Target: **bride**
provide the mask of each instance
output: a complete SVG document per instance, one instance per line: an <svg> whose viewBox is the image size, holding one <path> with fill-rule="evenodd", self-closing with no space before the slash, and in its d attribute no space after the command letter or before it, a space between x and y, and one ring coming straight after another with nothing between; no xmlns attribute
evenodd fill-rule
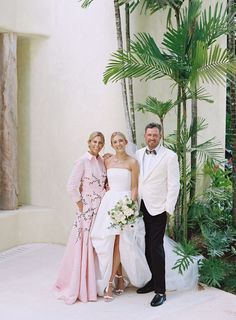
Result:
<svg viewBox="0 0 236 320"><path fill-rule="evenodd" d="M124 271L131 284L137 287L142 286L151 279L151 274L145 258L145 248L144 237L145 235L143 219L138 219L132 228L125 228L123 231L116 228L111 228L111 221L107 211L113 209L117 202L127 196L135 201L137 200L139 167L137 161L126 153L125 148L127 141L123 133L115 132L111 136L111 144L115 151L115 155L105 160L105 165L107 169L107 173L109 188L102 200L91 234L92 243L97 254L99 270L97 277L97 289L100 296L104 295L105 302L113 299L112 292L113 288L112 286L115 278L116 287L115 294L121 294L127 285L127 281L123 276Z"/></svg>
<svg viewBox="0 0 236 320"><path fill-rule="evenodd" d="M114 155L105 160L105 165L107 169L107 173L109 189L103 198L98 211L91 233L91 239L97 255L97 290L99 296L104 296L105 301L111 301L113 298L113 286L117 295L122 294L128 283L126 279L135 287L142 287L151 281L151 273L145 255L145 229L143 219L140 217L132 227L121 230L111 227L112 223L108 212L115 207L116 203L127 196L136 201L138 196L138 189L139 167L138 162L126 152L127 140L124 134L120 132L114 132L111 137L111 144L115 151ZM178 257L173 250L176 244L174 241L165 236L164 239L164 244L166 256L166 284L167 290L185 290L192 289L196 286L198 274L197 263L192 264L183 275L172 269Z"/></svg>

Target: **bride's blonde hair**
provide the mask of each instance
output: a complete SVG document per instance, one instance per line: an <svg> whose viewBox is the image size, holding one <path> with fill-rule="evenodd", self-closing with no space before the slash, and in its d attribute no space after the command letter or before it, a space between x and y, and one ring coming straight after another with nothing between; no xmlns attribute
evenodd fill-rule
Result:
<svg viewBox="0 0 236 320"><path fill-rule="evenodd" d="M111 146L113 143L112 142L113 138L117 135L121 136L126 142L127 144L128 142L128 141L125 135L121 132L113 132L111 136Z"/></svg>

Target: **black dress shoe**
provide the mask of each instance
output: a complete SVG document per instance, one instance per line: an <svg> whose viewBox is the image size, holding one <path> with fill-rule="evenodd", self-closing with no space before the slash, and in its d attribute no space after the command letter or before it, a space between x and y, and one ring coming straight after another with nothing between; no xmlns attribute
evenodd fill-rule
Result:
<svg viewBox="0 0 236 320"><path fill-rule="evenodd" d="M161 295L157 293L152 300L150 304L152 307L153 305L153 307L162 305L166 300L166 296L165 294Z"/></svg>
<svg viewBox="0 0 236 320"><path fill-rule="evenodd" d="M152 283L148 282L144 287L137 289L137 291L135 291L139 294L142 294L149 293L155 290L154 289L154 288Z"/></svg>

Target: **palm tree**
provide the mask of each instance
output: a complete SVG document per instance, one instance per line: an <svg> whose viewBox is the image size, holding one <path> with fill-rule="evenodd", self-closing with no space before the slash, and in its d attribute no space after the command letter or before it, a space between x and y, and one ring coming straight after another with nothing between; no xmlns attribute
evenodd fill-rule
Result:
<svg viewBox="0 0 236 320"><path fill-rule="evenodd" d="M214 43L219 36L227 32L227 16L222 7L217 4L213 13L210 5L208 12L206 10L202 11L202 1L196 0L187 7L182 10L180 25L176 28L170 27L164 35L162 44L163 50L159 49L153 38L148 33L141 33L135 36L135 40L131 44L131 52L128 54L121 50L114 53L104 73L104 82L115 81L128 77L141 78L145 80L153 80L164 77L170 78L174 84L179 85L181 98L177 97L182 106L182 117L181 121L183 130L183 136L187 138L187 91L193 92L195 87L198 87L200 82L210 82L214 84L220 84L224 83L224 77L227 72L233 74L236 70L236 64L232 56L229 56L227 50L223 49L217 44ZM183 203L182 212L184 228L184 233L183 237L187 239L187 213L188 209L187 198L187 184L186 180L187 168L187 160L186 156L187 140L185 138L183 144L182 170L183 196Z"/></svg>
<svg viewBox="0 0 236 320"><path fill-rule="evenodd" d="M128 78L128 82L129 102L129 110L131 126L132 136L132 141L135 145L137 143L136 136L136 132L135 113L134 92L133 87L133 80L132 78ZM130 34L130 11L131 11L129 2L128 4L127 2L125 5L125 17L126 37L126 48L127 52L130 52L130 41L131 43Z"/></svg>
<svg viewBox="0 0 236 320"><path fill-rule="evenodd" d="M229 81L230 93L229 98L230 108L231 120L232 142L233 164L232 181L233 179L233 221L235 228L236 226L236 78L235 74L233 75L229 75L228 79ZM236 48L235 41L236 43L235 33L235 29L232 29L228 37L228 48L231 53L235 58L236 55ZM234 19L232 24L235 26L236 10L236 1L234 0L229 0L228 2L229 12L228 10L229 17L233 17Z"/></svg>
<svg viewBox="0 0 236 320"><path fill-rule="evenodd" d="M150 97L150 95L142 105L142 103L138 103L137 106L137 110L139 111L146 112L150 112L157 115L159 117L162 128L162 132L163 146L164 144L165 137L164 134L165 130L164 129L164 119L166 115L175 105L172 101L172 100L165 101L165 102L157 100L155 97Z"/></svg>

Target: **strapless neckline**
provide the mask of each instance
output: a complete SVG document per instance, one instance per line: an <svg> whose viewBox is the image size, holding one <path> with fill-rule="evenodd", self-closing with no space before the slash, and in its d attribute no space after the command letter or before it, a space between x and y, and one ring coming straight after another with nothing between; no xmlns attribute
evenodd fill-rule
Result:
<svg viewBox="0 0 236 320"><path fill-rule="evenodd" d="M110 168L108 168L107 171L112 170L117 170L115 169L121 170L125 170L131 173L131 171L130 170L126 168L112 167Z"/></svg>

